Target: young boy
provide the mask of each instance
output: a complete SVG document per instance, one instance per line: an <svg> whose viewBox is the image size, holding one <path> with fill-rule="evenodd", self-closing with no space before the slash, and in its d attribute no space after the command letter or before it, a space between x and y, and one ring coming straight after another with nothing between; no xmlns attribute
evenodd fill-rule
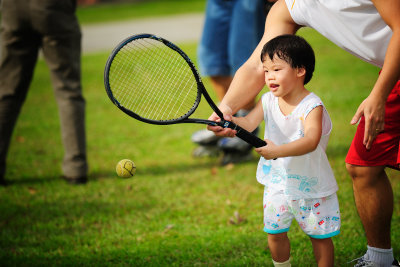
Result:
<svg viewBox="0 0 400 267"><path fill-rule="evenodd" d="M265 119L265 138L267 145L255 150L261 155L257 171L257 180L265 186L264 195L264 231L268 233L268 242L272 257L275 266L290 266L290 245L287 233L294 217L304 232L310 237L318 266L334 266L334 248L331 237L340 234L340 214L338 200L336 194L338 187L325 152L332 126L330 118L319 97L309 91L303 86L311 80L316 60L311 46L302 38L294 35L281 35L271 40L263 46L261 59L265 73L265 81L271 91L263 95L260 101L252 111L245 117L234 117L233 121L249 131L253 130Z"/></svg>

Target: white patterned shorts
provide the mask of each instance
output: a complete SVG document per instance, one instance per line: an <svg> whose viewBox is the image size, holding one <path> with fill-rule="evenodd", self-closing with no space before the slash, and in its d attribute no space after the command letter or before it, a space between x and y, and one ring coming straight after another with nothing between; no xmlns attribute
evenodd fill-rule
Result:
<svg viewBox="0 0 400 267"><path fill-rule="evenodd" d="M341 222L338 199L336 193L326 197L310 199L288 200L282 191L270 192L266 186L264 193L264 199L263 203L264 211L264 231L270 234L276 234L288 232L293 219L295 218L304 232L309 236L313 238L320 239L329 238L339 234Z"/></svg>

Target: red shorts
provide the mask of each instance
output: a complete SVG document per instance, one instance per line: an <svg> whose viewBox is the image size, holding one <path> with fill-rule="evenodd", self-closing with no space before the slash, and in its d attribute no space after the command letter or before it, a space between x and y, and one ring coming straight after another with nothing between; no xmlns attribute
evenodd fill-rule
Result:
<svg viewBox="0 0 400 267"><path fill-rule="evenodd" d="M349 164L361 166L386 166L400 170L400 156L399 152L400 140L400 81L398 81L396 85L388 97L385 109L385 126L384 131L378 134L370 150L367 150L363 144L365 124L364 116L362 117L347 155L345 162Z"/></svg>

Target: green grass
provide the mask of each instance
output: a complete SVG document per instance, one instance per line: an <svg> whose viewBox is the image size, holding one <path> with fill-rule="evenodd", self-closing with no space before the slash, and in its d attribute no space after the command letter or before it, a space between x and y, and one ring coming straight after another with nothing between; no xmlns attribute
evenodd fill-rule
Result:
<svg viewBox="0 0 400 267"><path fill-rule="evenodd" d="M13 184L0 190L0 265L9 266L271 266L270 252L266 249L266 235L262 230L262 186L254 179L257 160L228 167L218 167L216 158L195 159L190 156L195 146L190 141L191 133L204 127L196 125L155 126L139 122L120 112L107 98L103 84L103 70L108 54L83 55L83 86L87 104L87 135L90 170L90 182L84 186L71 186L59 179L63 152L56 106L46 65L41 60L36 69L33 83L15 129L9 153L6 177ZM301 34L309 40L315 49L317 57L316 74L308 87L322 98L330 113L334 126L327 152L340 188L338 192L342 216L341 234L334 238L336 266L344 266L350 260L362 255L366 247L366 240L354 204L350 179L345 170L344 157L356 128L348 123L362 99L366 97L378 73L376 68L364 63L334 46L312 30L302 30ZM315 266L310 242L294 221L290 233L293 266ZM129 179L117 178L114 170L117 162L124 158L131 158L137 165L136 177ZM395 255L400 256L399 231L400 212L398 204L394 212L392 237ZM400 174L389 170L395 194L395 202L400 203ZM204 100L195 116L207 117L211 112ZM196 44L186 44L181 47L195 60ZM235 211L246 220L235 225ZM206 87L210 88L209 81L205 79Z"/></svg>
<svg viewBox="0 0 400 267"><path fill-rule="evenodd" d="M100 23L121 20L130 20L137 19L160 16L164 16L180 14L195 13L200 13L205 11L206 0L188 0L190 1L178 0L173 1L167 0L152 0L150 1L143 1L130 3L112 4L105 4L90 6L80 6L77 10L77 14L79 21L83 24Z"/></svg>

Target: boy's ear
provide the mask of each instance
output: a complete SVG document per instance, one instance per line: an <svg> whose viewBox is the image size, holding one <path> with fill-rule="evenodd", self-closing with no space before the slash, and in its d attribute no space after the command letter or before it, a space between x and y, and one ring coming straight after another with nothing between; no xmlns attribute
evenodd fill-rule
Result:
<svg viewBox="0 0 400 267"><path fill-rule="evenodd" d="M303 67L299 67L301 68L297 68L297 75L298 77L305 76L306 72L305 68Z"/></svg>

